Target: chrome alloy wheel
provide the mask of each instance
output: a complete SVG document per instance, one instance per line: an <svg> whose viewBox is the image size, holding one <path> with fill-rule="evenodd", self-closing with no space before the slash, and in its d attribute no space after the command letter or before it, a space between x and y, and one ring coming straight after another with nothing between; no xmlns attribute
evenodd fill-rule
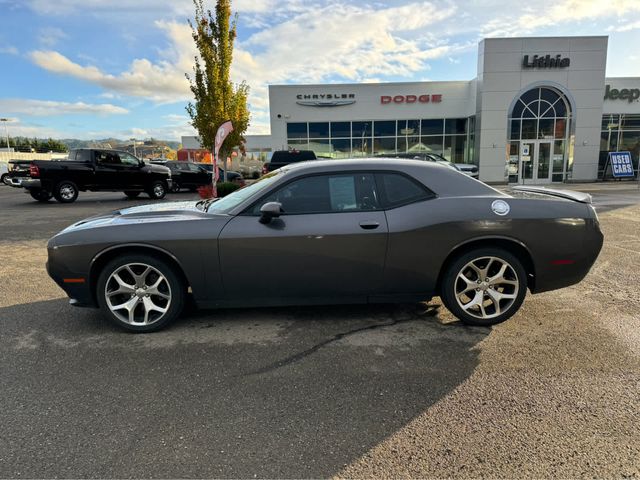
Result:
<svg viewBox="0 0 640 480"><path fill-rule="evenodd" d="M466 264L458 273L455 282L455 296L459 306L470 315L479 319L490 319L498 316L509 310L514 303L518 295L520 286L517 275L513 267L505 260L495 257L479 257Z"/></svg>
<svg viewBox="0 0 640 480"><path fill-rule="evenodd" d="M154 184L153 189L154 195L157 197L161 197L164 195L165 191L165 190L162 184L159 183L155 185Z"/></svg>
<svg viewBox="0 0 640 480"><path fill-rule="evenodd" d="M73 186L67 184L60 188L59 194L62 199L66 200L70 200L74 197L75 193L75 190Z"/></svg>
<svg viewBox="0 0 640 480"><path fill-rule="evenodd" d="M114 315L123 322L134 326L145 325L150 325L160 320L168 310L171 304L172 294L168 280L158 269L143 263L129 263L118 268L110 275L105 285L105 298L107 306Z"/></svg>

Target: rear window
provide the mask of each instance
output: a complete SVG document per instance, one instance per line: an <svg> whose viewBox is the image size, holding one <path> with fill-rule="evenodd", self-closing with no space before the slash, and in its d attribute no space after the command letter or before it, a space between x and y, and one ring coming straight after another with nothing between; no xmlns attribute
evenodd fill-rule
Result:
<svg viewBox="0 0 640 480"><path fill-rule="evenodd" d="M317 155L312 151L278 151L274 152L270 162L275 163L292 163L302 161L311 160L315 160Z"/></svg>

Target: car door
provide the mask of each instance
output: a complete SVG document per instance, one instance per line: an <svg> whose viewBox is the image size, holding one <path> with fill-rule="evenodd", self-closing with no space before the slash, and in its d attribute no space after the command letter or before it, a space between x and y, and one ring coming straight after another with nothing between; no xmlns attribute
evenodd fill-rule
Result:
<svg viewBox="0 0 640 480"><path fill-rule="evenodd" d="M229 221L219 236L219 251L224 288L227 298L248 303L270 304L365 301L367 296L379 292L382 287L388 230L385 215L378 205L373 173L339 173L307 176L293 180L263 198L245 212ZM259 210L263 204L272 201L281 202L283 214L266 225L260 222Z"/></svg>
<svg viewBox="0 0 640 480"><path fill-rule="evenodd" d="M127 188L138 189L142 188L146 184L145 173L141 167L142 167L140 160L129 153L123 152L119 152L119 156L121 161L121 173L117 187L125 189Z"/></svg>
<svg viewBox="0 0 640 480"><path fill-rule="evenodd" d="M118 179L120 171L120 158L117 152L106 150L97 150L94 152L95 160L95 176L92 187L96 190L113 189L118 182Z"/></svg>

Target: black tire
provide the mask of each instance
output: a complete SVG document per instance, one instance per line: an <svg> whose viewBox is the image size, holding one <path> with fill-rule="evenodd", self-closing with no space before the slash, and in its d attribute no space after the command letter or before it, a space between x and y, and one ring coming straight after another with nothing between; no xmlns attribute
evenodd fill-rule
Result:
<svg viewBox="0 0 640 480"><path fill-rule="evenodd" d="M8 174L7 173L0 175L0 184L5 185L5 180L8 176Z"/></svg>
<svg viewBox="0 0 640 480"><path fill-rule="evenodd" d="M151 255L143 254L131 254L118 257L108 263L99 274L96 290L96 296L99 306L108 319L122 329L137 333L146 333L160 330L179 317L185 305L186 287L181 277L170 264ZM153 283L160 277L155 275L158 271L165 279L158 288L162 288L162 293L171 295L169 300L164 299L158 295L144 295L140 288L136 289L140 294L127 292L113 295L107 298L107 286L111 291L117 283L110 275L123 268L118 277L126 283L134 285L134 278L124 266L135 264L131 267L133 272L140 275L148 267L152 268L147 276L139 281ZM147 298L155 304L165 301L159 305L167 310L163 314L155 311L149 314L150 323L143 324ZM133 305L133 323L128 323L123 317L131 318L128 310L124 308L114 311L109 305L109 299L112 305L121 305L132 302L128 305Z"/></svg>
<svg viewBox="0 0 640 480"><path fill-rule="evenodd" d="M444 273L441 286L441 299L448 310L465 324L477 326L488 326L504 322L518 311L526 295L527 285L527 275L520 259L508 251L498 248L478 248L460 255L449 264ZM498 273L505 263L507 266L502 277L498 277ZM486 278L479 278L479 273L484 271ZM482 308L476 303L482 299ZM469 263L474 262L475 270ZM493 277L497 280L487 282ZM459 275L464 276L467 280L463 280ZM470 305L466 309L461 305ZM498 278L502 278L502 282L498 282Z"/></svg>
<svg viewBox="0 0 640 480"><path fill-rule="evenodd" d="M130 199L135 199L139 196L141 192L137 191L124 191L124 194Z"/></svg>
<svg viewBox="0 0 640 480"><path fill-rule="evenodd" d="M42 190L38 189L39 190L29 190L29 192L32 198L37 201L42 203L46 203L47 202L52 198L52 194L46 190Z"/></svg>
<svg viewBox="0 0 640 480"><path fill-rule="evenodd" d="M172 184L171 192L176 193L177 193L180 191L181 187L179 183L174 181Z"/></svg>
<svg viewBox="0 0 640 480"><path fill-rule="evenodd" d="M167 184L162 181L155 181L148 187L147 193L151 199L157 200L161 199L165 197L167 192Z"/></svg>
<svg viewBox="0 0 640 480"><path fill-rule="evenodd" d="M67 180L63 180L56 185L53 192L53 195L58 202L63 203L73 203L78 197L79 192L77 186L72 182Z"/></svg>

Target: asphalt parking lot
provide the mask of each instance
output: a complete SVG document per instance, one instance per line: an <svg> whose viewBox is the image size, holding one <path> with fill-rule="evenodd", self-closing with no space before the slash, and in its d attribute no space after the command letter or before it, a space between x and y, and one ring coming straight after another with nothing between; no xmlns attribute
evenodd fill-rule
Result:
<svg viewBox="0 0 640 480"><path fill-rule="evenodd" d="M0 478L51 477L150 477L161 478L218 477L640 477L640 191L633 185L593 185L584 188L594 195L605 237L603 253L583 283L560 291L528 296L521 311L509 321L492 329L464 327L434 300L428 304L224 310L189 313L167 331L146 335L126 334L104 321L98 311L73 308L44 270L46 240L68 224L95 213L150 201L143 198L133 202L118 193L81 194L75 205L39 204L18 190L0 185ZM167 200L197 198L189 193L167 196ZM257 288L247 275L247 294Z"/></svg>

